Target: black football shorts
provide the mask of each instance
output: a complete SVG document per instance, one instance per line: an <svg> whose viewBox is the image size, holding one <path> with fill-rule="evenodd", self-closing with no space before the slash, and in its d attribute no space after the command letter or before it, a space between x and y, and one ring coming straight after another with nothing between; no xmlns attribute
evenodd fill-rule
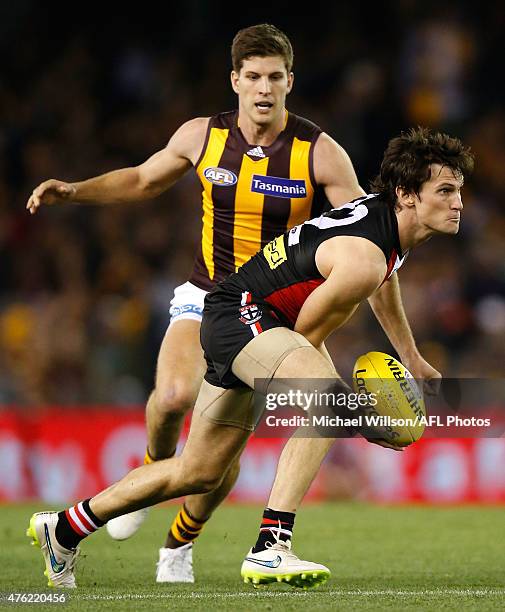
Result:
<svg viewBox="0 0 505 612"><path fill-rule="evenodd" d="M234 375L231 369L234 359L247 344L260 333L278 327L286 327L273 310L268 303L255 301L254 296L251 292L224 285L217 285L210 293L206 295L201 328L201 342L207 364L207 371L204 377L206 381L215 386L226 388L242 387L246 385Z"/></svg>

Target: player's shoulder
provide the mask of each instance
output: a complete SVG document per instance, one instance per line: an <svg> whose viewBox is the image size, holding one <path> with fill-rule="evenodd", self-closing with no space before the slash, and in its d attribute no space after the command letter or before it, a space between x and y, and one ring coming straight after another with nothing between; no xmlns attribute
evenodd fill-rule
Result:
<svg viewBox="0 0 505 612"><path fill-rule="evenodd" d="M323 156L330 155L334 155L341 156L346 155L345 150L337 141L330 136L327 132L321 131L321 132L316 144L316 152Z"/></svg>
<svg viewBox="0 0 505 612"><path fill-rule="evenodd" d="M351 204L356 205L362 205L366 206L369 212L377 213L375 214L379 215L383 215L388 216L390 213L390 207L381 195L377 193L369 193L364 196L362 196L351 201Z"/></svg>
<svg viewBox="0 0 505 612"><path fill-rule="evenodd" d="M384 197L376 193L370 193L365 196L355 199L347 205L350 209L349 217L357 220L356 227L359 235L370 240L379 246L385 254L388 253L385 259L389 260L391 249L394 248L397 253L401 253L399 242L397 222L394 210ZM340 209L335 209L336 213Z"/></svg>
<svg viewBox="0 0 505 612"><path fill-rule="evenodd" d="M194 118L184 123L179 130L189 137L193 136L205 139L206 135L210 128L227 129L231 129L237 126L238 110L233 110L231 111L223 111L209 117L200 117Z"/></svg>
<svg viewBox="0 0 505 612"><path fill-rule="evenodd" d="M350 200L346 205L353 205L355 206L360 205L364 205L371 209L380 208L382 209L384 206L384 202L378 193L372 193L368 193Z"/></svg>
<svg viewBox="0 0 505 612"><path fill-rule="evenodd" d="M205 137L210 128L225 129L231 129L237 126L237 119L238 111L234 110L235 111L226 111L218 113L209 117L198 117L190 120L181 126L188 135L195 134Z"/></svg>
<svg viewBox="0 0 505 612"><path fill-rule="evenodd" d="M377 236L381 235L386 228L390 227L390 223L391 211L389 205L377 194L371 193L356 198L346 203L325 212L318 218L309 222L321 229L341 228L344 232L348 231L350 236L356 234L364 237Z"/></svg>
<svg viewBox="0 0 505 612"><path fill-rule="evenodd" d="M210 118L210 126L220 129L231 129L235 128L238 124L238 110L221 111Z"/></svg>
<svg viewBox="0 0 505 612"><path fill-rule="evenodd" d="M343 218L352 217L354 221L364 220L365 221L375 220L380 216L390 216L390 207L380 195L376 193L369 193L353 199L348 202L330 210L324 213L323 216L327 216L331 218Z"/></svg>
<svg viewBox="0 0 505 612"><path fill-rule="evenodd" d="M317 139L322 132L322 129L316 124L310 120L290 112L289 113L289 120L293 131L300 140L304 140L313 141Z"/></svg>
<svg viewBox="0 0 505 612"><path fill-rule="evenodd" d="M210 117L197 117L189 120L182 124L178 130L177 130L176 134L182 134L186 137L195 137L195 138L200 136L204 137L211 119Z"/></svg>
<svg viewBox="0 0 505 612"><path fill-rule="evenodd" d="M182 124L173 135L168 143L167 148L175 152L179 155L188 159L194 164L199 155L206 140L210 118L208 117L198 117L189 120Z"/></svg>
<svg viewBox="0 0 505 612"><path fill-rule="evenodd" d="M359 186L351 160L344 148L325 132L321 132L314 146L313 161L314 174L317 184L322 185L331 185L337 183L348 185L349 189L358 193L363 192Z"/></svg>

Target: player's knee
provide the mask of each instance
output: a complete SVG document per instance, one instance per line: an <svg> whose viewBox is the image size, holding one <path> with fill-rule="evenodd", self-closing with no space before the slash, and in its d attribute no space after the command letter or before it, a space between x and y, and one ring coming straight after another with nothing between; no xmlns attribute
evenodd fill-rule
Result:
<svg viewBox="0 0 505 612"><path fill-rule="evenodd" d="M218 488L221 484L223 480L223 471L215 467L198 465L200 466L187 466L185 472L185 482L194 494L199 493L208 493Z"/></svg>
<svg viewBox="0 0 505 612"><path fill-rule="evenodd" d="M193 407L195 401L195 397L193 389L183 383L172 383L155 389L155 401L157 412L164 415L169 418L181 418L185 416L189 409Z"/></svg>
<svg viewBox="0 0 505 612"><path fill-rule="evenodd" d="M199 477L197 481L197 488L200 493L206 493L211 492L217 489L222 483L223 479L222 475L207 474Z"/></svg>

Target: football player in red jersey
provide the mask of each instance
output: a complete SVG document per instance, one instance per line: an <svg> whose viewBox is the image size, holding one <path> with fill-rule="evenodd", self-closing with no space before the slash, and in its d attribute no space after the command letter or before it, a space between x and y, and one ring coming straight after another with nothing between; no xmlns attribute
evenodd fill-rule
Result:
<svg viewBox="0 0 505 612"><path fill-rule="evenodd" d="M343 386L322 345L327 336L350 318L361 301L382 295L404 259L406 252L429 239L434 234L457 234L462 208L461 189L465 178L473 168L473 157L458 139L419 128L389 141L380 172L372 187L379 193L364 196L298 226L272 241L235 273L217 285L206 299L201 335L207 367L195 407L190 432L182 455L137 468L106 490L63 511L35 513L27 533L41 546L50 582L59 586L75 586L74 567L78 542L113 518L180 495L208 494L219 489L241 453L257 421L252 389L257 378L266 381L263 391L268 393L268 384L279 379L319 378L329 391ZM242 567L243 578L258 583L285 580L296 586L309 587L326 580L330 574L326 566L298 559L290 549L295 512L333 439L317 438L291 440L281 459L278 475L262 523L258 540L247 556ZM188 513L181 515L181 528L189 531L197 529ZM382 317L386 322L397 310L383 299ZM401 354L404 340L393 331L388 336Z"/></svg>

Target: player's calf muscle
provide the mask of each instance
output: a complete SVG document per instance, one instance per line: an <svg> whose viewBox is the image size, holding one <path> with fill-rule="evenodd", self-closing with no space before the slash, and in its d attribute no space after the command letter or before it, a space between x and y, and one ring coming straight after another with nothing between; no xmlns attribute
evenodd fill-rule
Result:
<svg viewBox="0 0 505 612"><path fill-rule="evenodd" d="M91 503L93 511L103 520L108 520L126 512L131 512L143 507L163 501L169 498L187 494L198 488L198 483L186 482L184 478L188 478L189 470L184 468L183 463L179 457L154 463L147 466L142 466L133 470L116 484L94 497Z"/></svg>

